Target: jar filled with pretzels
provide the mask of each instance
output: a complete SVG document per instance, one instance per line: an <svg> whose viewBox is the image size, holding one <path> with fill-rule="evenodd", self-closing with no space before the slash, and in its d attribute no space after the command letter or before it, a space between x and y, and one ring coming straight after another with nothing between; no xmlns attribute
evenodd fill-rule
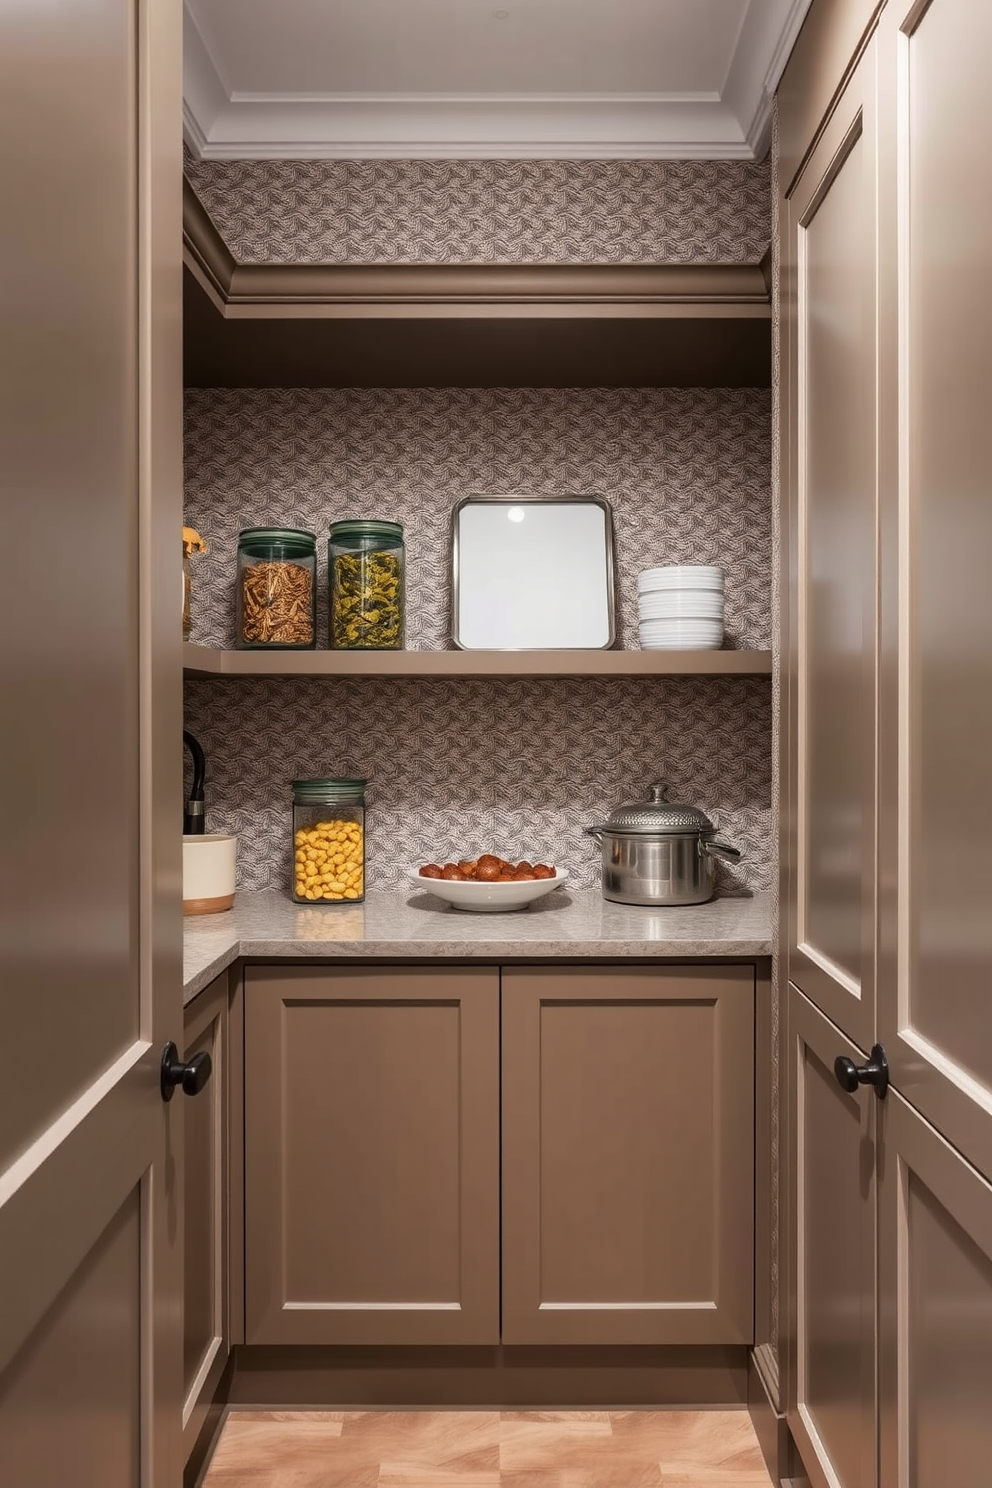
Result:
<svg viewBox="0 0 992 1488"><path fill-rule="evenodd" d="M239 649L273 648L290 649L315 648L316 537L313 533L298 529L261 527L241 530L238 542L236 609L236 644Z"/></svg>

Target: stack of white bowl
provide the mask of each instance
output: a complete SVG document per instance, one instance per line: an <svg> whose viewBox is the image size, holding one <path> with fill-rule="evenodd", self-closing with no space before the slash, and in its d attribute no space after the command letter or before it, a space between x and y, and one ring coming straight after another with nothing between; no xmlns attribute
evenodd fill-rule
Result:
<svg viewBox="0 0 992 1488"><path fill-rule="evenodd" d="M718 649L722 645L724 633L724 573L721 567L692 565L654 567L641 572L638 578L639 630L641 648L646 649Z"/></svg>

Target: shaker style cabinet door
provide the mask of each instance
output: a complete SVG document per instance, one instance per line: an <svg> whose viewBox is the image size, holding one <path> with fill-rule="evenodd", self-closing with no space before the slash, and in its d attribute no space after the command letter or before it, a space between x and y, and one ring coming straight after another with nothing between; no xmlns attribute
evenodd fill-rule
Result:
<svg viewBox="0 0 992 1488"><path fill-rule="evenodd" d="M507 1344L741 1344L753 1337L753 1167L754 967L697 965L617 969L587 966L512 968L502 970L503 1038L503 1341Z"/></svg>
<svg viewBox="0 0 992 1488"><path fill-rule="evenodd" d="M226 971L198 996L186 1011L184 1061L204 1052L211 1060L211 1078L199 1096L183 1104L184 1130L184 1404L183 1411L184 1455L193 1448L230 1351L228 1235L229 1156L228 1063L228 976Z"/></svg>
<svg viewBox="0 0 992 1488"><path fill-rule="evenodd" d="M987 1488L992 1468L992 1188L897 1093L891 1093L881 1116L885 1159L881 1167L879 1256L880 1328L881 1483L889 1488Z"/></svg>
<svg viewBox="0 0 992 1488"><path fill-rule="evenodd" d="M499 1338L499 987L497 970L447 967L405 969L251 966L245 981L246 1225L246 1342L312 1344L496 1344Z"/></svg>
<svg viewBox="0 0 992 1488"><path fill-rule="evenodd" d="M988 143L992 130L992 101L987 62L992 49L992 5L944 0L924 4L898 0L884 12L887 172L892 273L887 292L891 368L885 382L901 433L887 482L882 715L883 780L881 849L882 921L879 1036L890 1058L895 1086L987 1177L992 1178L992 594L992 302L988 292L992 255L992 199L988 190Z"/></svg>
<svg viewBox="0 0 992 1488"><path fill-rule="evenodd" d="M784 347L789 415L783 433L789 642L783 680L793 724L789 759L789 978L859 1045L870 1048L874 1033L877 445L876 229L876 54L870 43L783 207Z"/></svg>
<svg viewBox="0 0 992 1488"><path fill-rule="evenodd" d="M789 987L787 1008L786 1137L790 1178L787 1239L789 1275L785 1292L786 1395L789 1423L813 1488L875 1488L876 1454L875 1335L875 1134L879 1102L872 1089L862 1084L853 1095L840 1087L833 1066L839 1055L862 1065L864 1055L795 988Z"/></svg>

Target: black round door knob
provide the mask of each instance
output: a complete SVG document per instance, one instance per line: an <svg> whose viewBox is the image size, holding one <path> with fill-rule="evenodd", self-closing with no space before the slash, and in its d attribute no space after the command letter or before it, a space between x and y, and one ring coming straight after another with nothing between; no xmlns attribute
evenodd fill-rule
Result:
<svg viewBox="0 0 992 1488"><path fill-rule="evenodd" d="M834 1073L841 1088L850 1093L855 1092L861 1084L867 1084L872 1086L876 1095L880 1100L885 1097L889 1083L889 1067L884 1048L878 1043L872 1047L869 1063L859 1066L846 1056L838 1056L834 1063Z"/></svg>
<svg viewBox="0 0 992 1488"><path fill-rule="evenodd" d="M203 1051L193 1055L187 1062L179 1059L177 1046L171 1040L164 1048L161 1066L161 1092L163 1100L167 1102L171 1100L178 1085L187 1096L195 1096L201 1092L210 1078L212 1067L209 1053Z"/></svg>

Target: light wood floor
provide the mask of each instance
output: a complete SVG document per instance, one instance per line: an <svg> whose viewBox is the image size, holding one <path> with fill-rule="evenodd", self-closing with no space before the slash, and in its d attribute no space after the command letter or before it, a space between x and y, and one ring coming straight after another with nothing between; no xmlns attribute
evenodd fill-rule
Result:
<svg viewBox="0 0 992 1488"><path fill-rule="evenodd" d="M473 1411L443 1412L423 1411L233 1411L227 1418L203 1488L771 1488L750 1421L745 1411Z"/></svg>

